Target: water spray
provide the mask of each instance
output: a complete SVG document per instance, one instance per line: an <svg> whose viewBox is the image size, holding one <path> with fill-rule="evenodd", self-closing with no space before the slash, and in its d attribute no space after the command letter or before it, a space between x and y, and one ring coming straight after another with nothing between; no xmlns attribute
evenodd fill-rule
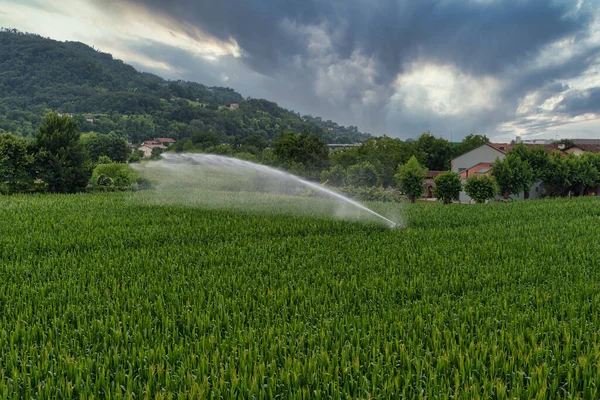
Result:
<svg viewBox="0 0 600 400"><path fill-rule="evenodd" d="M341 201L358 209L369 213L385 222L391 229L404 229L403 225L395 222L383 216L358 202L343 195L320 185L274 168L252 162L218 155L206 154L176 154L166 153L162 155L164 164L169 165L196 165L214 167L224 167L237 168L244 171L249 170L253 170L265 174L293 181L305 187L315 190L328 197Z"/></svg>

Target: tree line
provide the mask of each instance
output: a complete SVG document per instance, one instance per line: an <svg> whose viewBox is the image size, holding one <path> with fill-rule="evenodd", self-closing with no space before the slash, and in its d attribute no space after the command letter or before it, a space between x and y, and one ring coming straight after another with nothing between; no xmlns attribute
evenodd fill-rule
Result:
<svg viewBox="0 0 600 400"><path fill-rule="evenodd" d="M549 154L543 147L520 145L512 148L504 159L496 159L489 174L469 176L464 185L458 173L449 171L435 177L434 196L446 204L459 199L459 195L462 190L477 203L484 203L501 195L505 201L512 195L524 194L525 199L529 199L529 192L533 185L539 182L544 186L547 196L553 197L570 195L579 196L594 192L600 185L600 154L588 153L578 156L572 153L566 155L557 150ZM413 202L424 193L424 181L427 169L421 166L414 156L404 165L400 165L396 177L398 185L401 189Z"/></svg>

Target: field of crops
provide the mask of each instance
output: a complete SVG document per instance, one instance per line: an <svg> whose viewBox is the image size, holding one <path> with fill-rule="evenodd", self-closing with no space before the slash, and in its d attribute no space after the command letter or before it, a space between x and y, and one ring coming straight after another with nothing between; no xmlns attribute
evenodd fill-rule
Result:
<svg viewBox="0 0 600 400"><path fill-rule="evenodd" d="M434 204L403 206L408 230L390 230L378 225L300 216L195 208L132 200L129 193L106 193L89 195L0 197L0 398L316 398L547 398L551 397L600 398L600 201L593 198L447 207Z"/></svg>

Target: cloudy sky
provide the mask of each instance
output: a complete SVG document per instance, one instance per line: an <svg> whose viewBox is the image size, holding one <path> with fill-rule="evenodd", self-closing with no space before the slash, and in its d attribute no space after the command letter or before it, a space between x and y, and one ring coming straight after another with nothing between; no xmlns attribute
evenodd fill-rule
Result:
<svg viewBox="0 0 600 400"><path fill-rule="evenodd" d="M317 115L376 134L407 138L428 130L437 135L456 140L470 133L483 133L496 140L512 140L517 134L525 138L600 137L600 0L169 0L0 0L0 26L36 33L59 40L76 40L92 45L143 70L168 78L192 80L211 85L230 86L245 96L268 99L304 114Z"/></svg>

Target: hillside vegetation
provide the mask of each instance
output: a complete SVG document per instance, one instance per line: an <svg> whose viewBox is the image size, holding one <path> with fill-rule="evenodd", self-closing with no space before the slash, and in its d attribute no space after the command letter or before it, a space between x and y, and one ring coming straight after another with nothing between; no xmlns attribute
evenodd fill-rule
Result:
<svg viewBox="0 0 600 400"><path fill-rule="evenodd" d="M214 131L223 142L239 140L252 135L259 135L268 140L273 138L283 131L299 132L304 131L321 136L325 141L335 143L352 143L369 136L358 131L356 127L343 127L330 121L323 121L320 117L303 116L280 107L275 103L260 99L245 99L231 88L209 87L196 82L169 81L148 73L141 73L119 60L79 42L61 42L12 30L2 30L0 36L0 131L6 131L32 138L46 109L67 113L80 114L76 117L84 132L93 131L104 133L114 132L135 143L158 136L166 136L178 139L189 137L198 132ZM239 103L239 110L229 110L224 107L232 103ZM87 122L83 115L90 115L95 121Z"/></svg>

